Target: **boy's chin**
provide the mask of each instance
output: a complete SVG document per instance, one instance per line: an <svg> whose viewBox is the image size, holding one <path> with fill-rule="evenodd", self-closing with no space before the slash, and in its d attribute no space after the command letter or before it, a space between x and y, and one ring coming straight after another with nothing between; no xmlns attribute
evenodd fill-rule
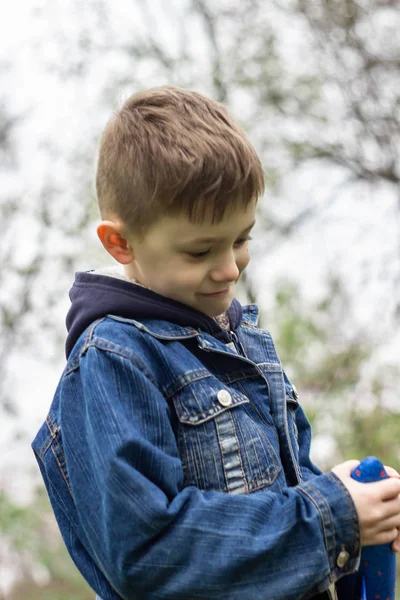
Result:
<svg viewBox="0 0 400 600"><path fill-rule="evenodd" d="M204 313L207 316L211 318L215 318L224 313L228 310L231 304L232 300L231 298L230 301L225 303L221 303L221 305L214 308L209 308L201 307L203 308L198 308L199 311Z"/></svg>

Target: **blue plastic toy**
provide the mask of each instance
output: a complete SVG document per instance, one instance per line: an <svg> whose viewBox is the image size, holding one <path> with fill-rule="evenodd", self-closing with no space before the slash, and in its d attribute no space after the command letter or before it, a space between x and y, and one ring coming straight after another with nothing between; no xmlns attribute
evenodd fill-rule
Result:
<svg viewBox="0 0 400 600"><path fill-rule="evenodd" d="M361 558L357 581L357 591L356 600L395 600L396 559L395 554L391 548L391 544L385 544L386 545L370 546L364 547L361 554ZM362 482L374 482L379 480L389 478L381 462L375 457L370 456L364 459L352 473L353 479Z"/></svg>

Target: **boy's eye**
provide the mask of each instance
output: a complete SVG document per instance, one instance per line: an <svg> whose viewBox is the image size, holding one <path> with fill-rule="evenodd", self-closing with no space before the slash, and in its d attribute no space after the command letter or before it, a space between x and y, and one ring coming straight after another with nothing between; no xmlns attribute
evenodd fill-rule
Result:
<svg viewBox="0 0 400 600"><path fill-rule="evenodd" d="M200 258L206 256L209 252L209 250L205 250L207 251L195 252L187 252L188 255L194 258Z"/></svg>
<svg viewBox="0 0 400 600"><path fill-rule="evenodd" d="M204 251L194 252L187 252L188 255L193 258L201 258L206 256L212 250L208 249ZM235 241L234 245L237 247L239 246L239 247L243 245L248 241L252 239L251 236L246 236Z"/></svg>
<svg viewBox="0 0 400 600"><path fill-rule="evenodd" d="M249 235L243 238L239 238L241 239L236 240L235 244L236 246L240 246L249 241L253 238Z"/></svg>

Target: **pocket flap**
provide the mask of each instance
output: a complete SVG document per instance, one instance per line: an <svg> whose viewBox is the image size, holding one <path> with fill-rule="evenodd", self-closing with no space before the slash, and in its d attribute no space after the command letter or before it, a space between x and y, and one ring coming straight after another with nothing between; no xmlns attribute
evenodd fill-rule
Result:
<svg viewBox="0 0 400 600"><path fill-rule="evenodd" d="M197 425L215 417L222 412L242 404L249 403L249 399L245 395L230 387L225 386L218 381L211 378L205 378L188 384L177 393L173 399L174 404L179 420L183 423L190 425Z"/></svg>

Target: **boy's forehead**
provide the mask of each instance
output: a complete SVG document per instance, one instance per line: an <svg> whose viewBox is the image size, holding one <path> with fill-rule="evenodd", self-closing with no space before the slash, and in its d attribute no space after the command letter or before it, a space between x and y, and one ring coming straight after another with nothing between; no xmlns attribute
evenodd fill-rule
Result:
<svg viewBox="0 0 400 600"><path fill-rule="evenodd" d="M173 217L166 217L159 222L159 227L164 229L179 237L179 241L185 240L198 242L214 240L218 238L222 238L228 235L237 235L241 233L245 233L253 227L255 223L255 206L250 205L226 213L220 221L212 222L212 220L206 218L201 221L192 221L187 214L180 214Z"/></svg>

